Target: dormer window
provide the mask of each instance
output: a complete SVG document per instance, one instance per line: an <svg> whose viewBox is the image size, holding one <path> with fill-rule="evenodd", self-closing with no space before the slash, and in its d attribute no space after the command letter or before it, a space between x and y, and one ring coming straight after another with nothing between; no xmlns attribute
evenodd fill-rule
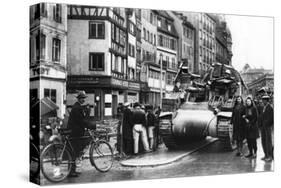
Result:
<svg viewBox="0 0 281 188"><path fill-rule="evenodd" d="M161 27L161 18L158 18L157 22L157 26L160 27Z"/></svg>
<svg viewBox="0 0 281 188"><path fill-rule="evenodd" d="M168 31L171 31L171 26L172 25L168 24Z"/></svg>

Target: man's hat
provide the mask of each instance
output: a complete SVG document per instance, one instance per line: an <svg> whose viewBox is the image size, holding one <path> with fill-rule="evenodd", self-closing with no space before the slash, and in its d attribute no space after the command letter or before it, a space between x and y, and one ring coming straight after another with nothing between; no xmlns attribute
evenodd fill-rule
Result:
<svg viewBox="0 0 281 188"><path fill-rule="evenodd" d="M141 105L137 102L134 103L134 108L139 107L141 107Z"/></svg>
<svg viewBox="0 0 281 188"><path fill-rule="evenodd" d="M266 92L266 88L264 87L260 88L258 91L259 93L264 92Z"/></svg>
<svg viewBox="0 0 281 188"><path fill-rule="evenodd" d="M77 98L86 98L87 96L85 92L86 91L79 91L76 97Z"/></svg>
<svg viewBox="0 0 281 188"><path fill-rule="evenodd" d="M130 104L130 102L126 102L125 101L124 106L129 106Z"/></svg>

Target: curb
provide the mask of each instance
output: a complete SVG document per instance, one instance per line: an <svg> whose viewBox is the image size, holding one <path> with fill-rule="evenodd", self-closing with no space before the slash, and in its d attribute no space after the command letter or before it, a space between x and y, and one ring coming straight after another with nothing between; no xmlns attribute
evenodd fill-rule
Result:
<svg viewBox="0 0 281 188"><path fill-rule="evenodd" d="M120 163L122 166L127 167L153 167L165 165L170 164L179 160L199 150L219 140L218 138L214 138L213 140L209 141L209 142L202 145L197 148L180 155L164 162L152 164L146 165L138 165L128 164L121 162Z"/></svg>

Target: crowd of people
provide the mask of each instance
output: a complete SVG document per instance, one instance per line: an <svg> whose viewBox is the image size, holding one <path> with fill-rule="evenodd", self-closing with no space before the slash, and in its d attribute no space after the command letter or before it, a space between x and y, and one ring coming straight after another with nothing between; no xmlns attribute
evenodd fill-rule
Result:
<svg viewBox="0 0 281 188"><path fill-rule="evenodd" d="M274 127L273 108L269 102L270 97L266 94L261 97L261 100L256 100L254 101L251 97L247 97L244 104L242 96L237 96L233 110L231 122L233 125L233 137L237 144L237 151L236 156L240 156L244 155L242 151L243 146L243 142L246 138L248 147L248 154L244 157L251 158L257 158L257 140L261 135L262 146L264 154L263 160L269 162L273 160L273 129Z"/></svg>
<svg viewBox="0 0 281 188"><path fill-rule="evenodd" d="M133 108L130 107L131 103L127 102L123 105L122 132L122 150L124 154L129 156L132 155L136 155L142 152L142 147L144 152L150 152L156 150L158 137L157 131L158 127L158 118L160 113L160 109L158 108L154 110L152 105L148 105L144 106L137 102L133 104Z"/></svg>
<svg viewBox="0 0 281 188"><path fill-rule="evenodd" d="M236 156L240 156L244 155L242 150L243 146L243 142L246 138L249 152L245 157L250 158L257 158L257 139L261 135L262 146L264 153L262 160L269 162L273 160L273 130L274 126L273 117L273 108L269 102L271 97L265 94L261 97L261 100L254 100L250 97L247 97L244 104L242 96L237 96L233 110L231 124L233 124L233 137L236 142L238 147ZM147 153L157 149L159 134L158 136L159 126L159 117L161 110L158 106L155 110L152 105L148 105L144 106L137 102L133 104L133 109L130 102L126 102L122 107L120 111L121 115L121 150L126 156L136 155L142 152ZM73 106L69 116L67 128L71 130L71 137L80 137L84 135L84 129L96 127L86 121L89 114L89 107L84 105L86 96L86 92L82 91L77 94L77 101ZM79 140L72 143L75 154L75 160L79 158L81 152L85 146L86 142L81 140ZM71 170L70 176L77 177L76 165L75 162Z"/></svg>

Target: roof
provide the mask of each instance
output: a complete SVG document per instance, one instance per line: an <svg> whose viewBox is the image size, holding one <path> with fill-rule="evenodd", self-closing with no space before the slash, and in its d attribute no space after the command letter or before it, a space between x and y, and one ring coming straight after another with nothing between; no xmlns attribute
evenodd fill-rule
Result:
<svg viewBox="0 0 281 188"><path fill-rule="evenodd" d="M171 20L169 21L174 21L174 20L166 11L162 10L153 10L155 13L163 17L166 17L164 18Z"/></svg>

